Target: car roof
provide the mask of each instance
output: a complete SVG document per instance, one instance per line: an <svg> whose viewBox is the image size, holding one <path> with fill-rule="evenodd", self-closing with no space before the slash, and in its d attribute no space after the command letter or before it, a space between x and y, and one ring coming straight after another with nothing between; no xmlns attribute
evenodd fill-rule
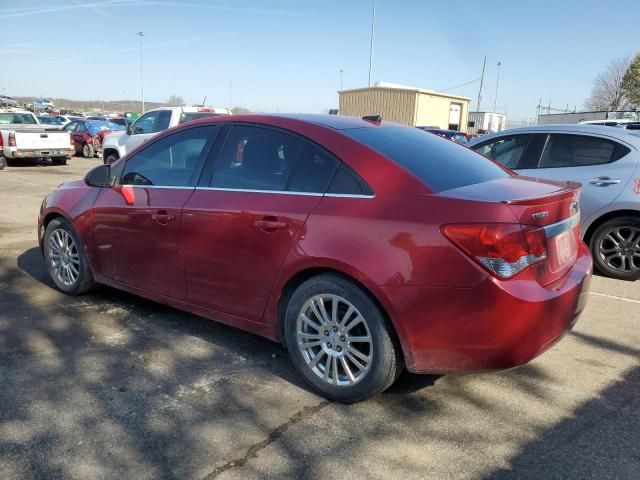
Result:
<svg viewBox="0 0 640 480"><path fill-rule="evenodd" d="M604 136L622 141L632 145L640 149L640 136L636 135L625 129L607 126L584 124L550 124L546 125L541 125L509 129L477 137L472 141L472 145L484 142L492 138L511 134L534 133L580 133Z"/></svg>

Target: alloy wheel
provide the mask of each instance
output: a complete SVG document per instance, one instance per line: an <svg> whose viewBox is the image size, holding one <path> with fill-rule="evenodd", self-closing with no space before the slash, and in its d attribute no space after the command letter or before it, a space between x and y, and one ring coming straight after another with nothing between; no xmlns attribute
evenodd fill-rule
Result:
<svg viewBox="0 0 640 480"><path fill-rule="evenodd" d="M633 226L620 226L612 229L602 236L597 247L599 256L608 267L619 272L636 273L640 272L640 228Z"/></svg>
<svg viewBox="0 0 640 480"><path fill-rule="evenodd" d="M361 381L371 369L373 354L372 336L366 320L349 300L333 294L322 294L311 297L303 306L298 316L296 327L297 346L301 353L306 364L315 375L330 385L343 386L351 386Z"/></svg>
<svg viewBox="0 0 640 480"><path fill-rule="evenodd" d="M80 274L80 255L77 247L71 235L65 229L59 228L50 233L48 244L48 255L50 264L53 274L63 284L67 286L72 286L77 281Z"/></svg>

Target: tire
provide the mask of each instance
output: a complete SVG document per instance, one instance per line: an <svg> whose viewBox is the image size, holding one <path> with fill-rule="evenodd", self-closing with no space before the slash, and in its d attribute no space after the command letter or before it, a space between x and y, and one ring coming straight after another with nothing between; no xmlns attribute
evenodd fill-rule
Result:
<svg viewBox="0 0 640 480"><path fill-rule="evenodd" d="M82 149L82 153L84 158L94 158L95 154L95 151L92 145L88 143L84 143Z"/></svg>
<svg viewBox="0 0 640 480"><path fill-rule="evenodd" d="M119 157L117 153L111 152L105 157L104 158L104 164L110 165L112 164L119 159Z"/></svg>
<svg viewBox="0 0 640 480"><path fill-rule="evenodd" d="M95 285L84 246L74 229L68 221L62 218L57 218L50 221L45 231L43 243L43 254L47 270L59 290L71 295L80 295L92 289ZM67 269L58 267L65 264L70 267ZM63 270L70 272L66 274Z"/></svg>
<svg viewBox="0 0 640 480"><path fill-rule="evenodd" d="M0 157L0 170L3 170L7 165L7 163L5 157L1 156Z"/></svg>
<svg viewBox="0 0 640 480"><path fill-rule="evenodd" d="M589 244L596 268L603 274L610 277L623 280L640 280L640 217L626 216L612 219L605 222L596 229L591 237Z"/></svg>
<svg viewBox="0 0 640 480"><path fill-rule="evenodd" d="M345 403L353 403L367 399L383 391L392 384L404 368L402 355L394 334L380 309L365 291L344 277L334 274L324 274L312 278L301 284L292 295L286 308L284 330L287 348L294 366L314 391L323 397ZM320 301L324 307L329 321L322 325L318 320L322 315ZM337 321L333 322L334 300L337 306ZM350 337L370 340L361 342L348 342ZM302 312L315 326L302 320ZM300 335L308 335L305 343ZM357 360L361 367L356 366L353 359ZM351 307L353 312L345 318ZM352 354L355 349L360 355ZM351 375L346 371L345 362Z"/></svg>
<svg viewBox="0 0 640 480"><path fill-rule="evenodd" d="M67 165L67 157L55 157L50 161L52 161L52 165Z"/></svg>

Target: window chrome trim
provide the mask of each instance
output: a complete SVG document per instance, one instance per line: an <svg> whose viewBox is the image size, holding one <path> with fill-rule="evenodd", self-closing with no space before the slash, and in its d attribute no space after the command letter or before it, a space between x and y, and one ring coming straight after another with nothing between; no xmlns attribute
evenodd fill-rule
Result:
<svg viewBox="0 0 640 480"><path fill-rule="evenodd" d="M580 211L569 218L553 224L542 227L544 228L546 238L551 238L572 229L580 223Z"/></svg>
<svg viewBox="0 0 640 480"><path fill-rule="evenodd" d="M250 193L280 194L283 195L296 195L320 197L354 198L374 198L376 195L346 194L323 193L311 192L292 191L274 190L246 189L234 188L212 187L196 187L196 190L215 191L237 192Z"/></svg>
<svg viewBox="0 0 640 480"><path fill-rule="evenodd" d="M122 184L118 184L113 187L126 187L133 188L156 189L167 189L188 190L193 190L197 187L193 186L172 186L150 185L144 185Z"/></svg>

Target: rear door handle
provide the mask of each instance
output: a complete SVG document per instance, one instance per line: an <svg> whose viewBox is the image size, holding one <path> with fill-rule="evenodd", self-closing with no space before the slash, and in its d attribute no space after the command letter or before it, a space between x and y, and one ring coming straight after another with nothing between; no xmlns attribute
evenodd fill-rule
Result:
<svg viewBox="0 0 640 480"><path fill-rule="evenodd" d="M175 220L175 216L171 214L169 214L167 210L160 210L156 212L154 212L151 216L151 218L161 225L165 225L169 223L170 221Z"/></svg>
<svg viewBox="0 0 640 480"><path fill-rule="evenodd" d="M617 184L618 184L622 181L619 179L611 179L610 177L606 176L600 176L602 177L597 177L591 180L589 184L596 186L607 186Z"/></svg>
<svg viewBox="0 0 640 480"><path fill-rule="evenodd" d="M268 216L260 220L256 220L254 223L255 226L265 231L274 231L284 229L288 226L287 222L280 221L274 216Z"/></svg>

